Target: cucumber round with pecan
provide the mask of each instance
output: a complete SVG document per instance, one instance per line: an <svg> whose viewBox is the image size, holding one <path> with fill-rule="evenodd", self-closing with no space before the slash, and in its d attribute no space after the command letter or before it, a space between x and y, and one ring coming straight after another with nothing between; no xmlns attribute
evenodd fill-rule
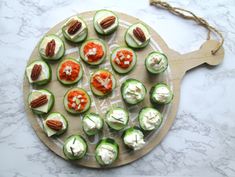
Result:
<svg viewBox="0 0 235 177"><path fill-rule="evenodd" d="M117 15L113 12L109 10L107 10L103 9L105 10L100 10L96 12L94 17L93 20L93 24L95 29L98 34L104 35L108 35L112 33L117 30L117 29L119 25L119 19Z"/></svg>
<svg viewBox="0 0 235 177"><path fill-rule="evenodd" d="M125 41L128 46L135 49L140 49L145 47L149 44L150 40L150 34L148 29L145 24L140 23L136 23L136 24L131 25L127 30L125 34Z"/></svg>
<svg viewBox="0 0 235 177"><path fill-rule="evenodd" d="M63 26L62 28L62 32L65 38L70 41L75 43L79 43L83 41L87 38L88 34L88 30L87 25L84 20L80 17L76 16L72 16L74 17L69 18Z"/></svg>
<svg viewBox="0 0 235 177"><path fill-rule="evenodd" d="M42 90L34 90L29 94L28 98L28 102L29 106L33 112L34 113L39 115L49 113L52 108L54 104L54 95L49 91L45 89L40 89Z"/></svg>
<svg viewBox="0 0 235 177"><path fill-rule="evenodd" d="M64 56L65 52L65 47L64 43L60 37L54 34L50 34L52 35L46 35L41 41L39 45L39 53L42 58L48 61L56 61L60 59Z"/></svg>
<svg viewBox="0 0 235 177"><path fill-rule="evenodd" d="M39 60L35 60L26 67L26 75L29 82L30 83L34 85L38 85L38 86L47 84L48 83L51 81L51 77L52 73L50 65L48 65L45 61Z"/></svg>

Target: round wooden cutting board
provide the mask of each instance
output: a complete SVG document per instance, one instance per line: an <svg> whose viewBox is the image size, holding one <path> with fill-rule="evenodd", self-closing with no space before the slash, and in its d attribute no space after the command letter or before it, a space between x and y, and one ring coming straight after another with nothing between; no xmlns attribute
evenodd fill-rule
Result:
<svg viewBox="0 0 235 177"><path fill-rule="evenodd" d="M92 100L92 103L90 111L98 113L103 117L107 110L113 107L122 107L128 110L130 117L129 126L138 125L137 117L141 108L148 106L152 106L149 100L149 95L148 93L144 101L137 105L133 106L127 106L123 101L121 97L120 88L121 84L128 78L134 78L140 80L146 87L148 92L155 83L164 82L168 84L174 93L174 98L170 105L156 107L163 115L163 122L161 126L157 131L153 131L145 135L146 145L141 150L135 151L131 151L125 148L121 138L122 132L117 132L111 131L106 124L102 133L91 138L85 135L82 129L81 123L82 115L74 116L67 113L64 108L63 103L63 98L65 93L71 86L68 87L64 86L57 81L56 74L57 63L49 64L52 68L52 81L44 87L32 87L28 82L25 76L23 87L25 106L28 118L37 135L45 145L55 153L61 157L66 159L63 153L62 149L64 141L67 137L73 134L80 134L85 138L88 144L88 152L83 159L71 162L82 166L96 168L103 168L95 160L94 154L96 143L103 137L110 137L115 139L119 143L119 159L109 167L115 167L127 164L136 160L149 152L156 147L167 133L172 125L176 115L180 96L180 82L186 71L201 64L206 63L213 65L217 65L222 61L224 53L223 48L213 56L210 51L217 45L217 42L210 40L205 42L199 50L186 54L182 55L170 49L163 40L151 27L147 25L150 31L151 37L150 43L146 48L137 51L137 65L133 71L126 75L119 75L112 70L109 60L109 52L119 46L126 46L124 39L124 35L127 28L132 24L140 21L139 19L122 13L116 12L119 17L120 21L118 30L114 33L108 36L100 36L94 31L93 22L94 11L78 14L87 22L89 34L87 38L101 38L107 43L108 55L106 61L99 66L95 67L91 67L82 62L84 74L82 80L76 85L87 90ZM42 128L42 121L44 117L39 117L33 114L27 103L28 95L32 89L40 89L45 88L51 91L55 96L55 104L51 112L60 112L68 119L69 127L66 133L56 138L49 138L44 132ZM102 99L96 97L91 93L89 85L89 80L91 73L99 68L105 68L114 73L117 80L117 86L111 95ZM169 67L165 72L156 76L148 74L144 66L145 57L151 52L156 50L163 52L167 55L169 62ZM61 32L61 27L66 19L52 28L47 34L57 34L65 41L66 53L64 57L73 57L80 60L79 51L80 44L73 44L66 41ZM40 58L37 44L29 59L28 63Z"/></svg>

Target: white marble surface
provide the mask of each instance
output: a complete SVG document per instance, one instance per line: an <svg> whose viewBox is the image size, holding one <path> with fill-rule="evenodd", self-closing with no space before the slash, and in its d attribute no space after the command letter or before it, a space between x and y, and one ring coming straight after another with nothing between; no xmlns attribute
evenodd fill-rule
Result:
<svg viewBox="0 0 235 177"><path fill-rule="evenodd" d="M131 176L235 176L235 109L234 105L235 95L234 91L235 85L235 62L234 58L235 52L235 20L235 0L209 0L205 1L199 0L183 0L179 2L175 0L170 1L175 5L187 8L204 17L221 30L225 37L225 61L219 66L214 68L203 66L188 72L182 82L180 106L175 123L162 143L149 154L143 158L129 165L120 168L108 170L94 170L77 167L66 162L52 153L40 142L28 122L23 108L22 93L22 81L27 60L34 46L48 29L65 18L77 12L106 8L123 12L136 16L152 26L163 37L170 47L182 53L197 49L206 36L204 29L198 27L193 23L182 20L162 10L157 10L149 5L147 0L137 0L133 1L121 0L50 0L14 0L0 0L0 50L1 54L0 67L0 113L0 177L9 177L56 176L60 177L71 176Z"/></svg>

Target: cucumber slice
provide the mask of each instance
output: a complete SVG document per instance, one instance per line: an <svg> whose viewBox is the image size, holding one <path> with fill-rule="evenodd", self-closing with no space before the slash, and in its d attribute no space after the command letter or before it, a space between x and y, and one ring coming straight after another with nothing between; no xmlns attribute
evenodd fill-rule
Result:
<svg viewBox="0 0 235 177"><path fill-rule="evenodd" d="M79 43L83 41L87 38L88 34L88 30L87 25L83 19L77 16L74 16L69 19L67 21L62 28L62 34L64 35L65 39L69 40L70 42ZM75 33L73 38L70 34L67 33L67 24L73 19L77 20L82 23L82 29L78 30L80 31L81 30L85 30L83 31L78 35L76 34Z"/></svg>
<svg viewBox="0 0 235 177"><path fill-rule="evenodd" d="M69 137L65 140L65 142L63 148L64 155L70 160L76 160L80 159L84 157L86 153L88 148L87 144L85 140L82 136L78 135L73 135Z"/></svg>
<svg viewBox="0 0 235 177"><path fill-rule="evenodd" d="M47 94L48 101L47 103L37 108L32 108L29 106L30 107L33 112L34 113L38 115L46 114L46 113L50 112L50 111L52 108L54 104L54 96L51 91L44 89L40 89L42 90L34 90L29 94L28 99L28 103L30 106L31 101L32 101L40 96L45 94L46 96Z"/></svg>
<svg viewBox="0 0 235 177"><path fill-rule="evenodd" d="M90 86L91 90L94 95L102 97L107 95L111 93L116 86L116 80L113 74L107 70L103 69L100 69L98 70L92 74L90 81ZM106 72L110 74L111 75L112 87L112 88L109 92L105 93L102 92L96 89L92 84L93 77L97 74L100 74L102 72Z"/></svg>
<svg viewBox="0 0 235 177"><path fill-rule="evenodd" d="M90 112L91 113L87 113L83 118L82 123L83 129L86 134L90 136L97 134L98 132L102 130L103 126L103 120L98 114Z"/></svg>
<svg viewBox="0 0 235 177"><path fill-rule="evenodd" d="M107 112L105 116L105 120L108 125L111 129L119 131L120 130L124 129L128 124L129 120L129 116L127 111L122 108L118 108L120 107L116 108L112 108Z"/></svg>
<svg viewBox="0 0 235 177"><path fill-rule="evenodd" d="M42 58L49 61L55 61L61 59L65 53L65 47L64 43L60 37L54 34L50 34L52 35L46 35L41 41L39 45L39 53ZM45 52L47 44L47 43L51 41L51 40L55 40L56 45L55 50L55 54L51 57L46 56Z"/></svg>
<svg viewBox="0 0 235 177"><path fill-rule="evenodd" d="M146 131L150 131L156 129L158 129L162 123L163 118L162 117L161 113L157 110L153 108L149 107L147 107L142 109L141 110L139 114L138 119L138 120L141 128Z"/></svg>
<svg viewBox="0 0 235 177"><path fill-rule="evenodd" d="M167 104L171 102L174 96L173 92L171 90L167 84L162 83L158 83L152 87L150 91L150 99L152 103L161 104Z"/></svg>
<svg viewBox="0 0 235 177"><path fill-rule="evenodd" d="M98 163L103 166L110 165L116 160L118 159L119 153L119 147L117 143L116 143L114 139L108 138L103 138L98 144L96 147L95 153L95 157L97 162Z"/></svg>
<svg viewBox="0 0 235 177"><path fill-rule="evenodd" d="M124 135L123 140L125 145L130 148L134 150L138 150L142 148L145 144L144 137L144 135L142 131L134 127L130 127L132 128L128 128L124 133Z"/></svg>
<svg viewBox="0 0 235 177"><path fill-rule="evenodd" d="M125 34L125 41L128 46L135 49L140 49L145 47L149 44L150 40L150 34L148 29L145 24L140 23L136 23L136 24L131 25L127 30ZM143 31L144 32L146 37L146 41L140 44L137 44L137 40L136 42L130 34L133 34L133 30L137 27L140 27Z"/></svg>
<svg viewBox="0 0 235 177"><path fill-rule="evenodd" d="M84 89L80 88L71 88L73 89L69 89L66 93L64 97L63 104L64 102L64 106L66 110L67 111L72 114L78 114L86 112L90 107L91 103L91 101L90 97L86 91ZM79 111L79 110L72 109L68 107L68 96L71 91L78 91L84 93L84 95L87 99L87 102L83 110Z"/></svg>
<svg viewBox="0 0 235 177"><path fill-rule="evenodd" d="M145 66L148 72L150 72L152 74L158 74L163 72L167 69L168 65L168 60L166 55L157 51L154 51L149 54L145 60Z"/></svg>
<svg viewBox="0 0 235 177"><path fill-rule="evenodd" d="M111 54L110 57L110 62L112 66L112 67L117 73L121 74L125 74L133 70L136 64L137 60L137 56L135 52L131 49L126 47L119 47L115 49L114 49ZM126 50L131 52L133 55L133 59L129 67L124 69L125 68L122 68L118 65L116 64L114 60L115 60L116 56L119 51L123 51L121 50Z"/></svg>
<svg viewBox="0 0 235 177"><path fill-rule="evenodd" d="M87 40L81 45L80 50L80 56L83 61L88 64L94 66L96 66L102 63L106 59L106 55L107 51L105 42L103 40L99 39L91 39ZM94 42L93 43L101 45L104 52L104 54L102 58L97 61L93 62L90 62L88 61L86 56L85 55L83 49L84 51L84 47L90 42Z"/></svg>
<svg viewBox="0 0 235 177"><path fill-rule="evenodd" d="M36 60L29 64L26 68L26 75L29 82L30 83L31 83L38 86L47 84L48 83L51 81L51 67L45 62L41 60ZM34 81L31 78L31 73L33 68L35 64L40 64L42 67L41 73L38 79Z"/></svg>
<svg viewBox="0 0 235 177"><path fill-rule="evenodd" d="M147 91L144 85L139 81L135 79L127 79L121 86L121 92L123 100L127 103L133 105L137 104L144 100L145 96Z"/></svg>
<svg viewBox="0 0 235 177"><path fill-rule="evenodd" d="M119 25L119 19L117 15L113 12L112 11L103 9L104 10L100 10L96 11L95 15L93 19L93 24L95 29L98 34L104 35L108 35L112 33L117 30L117 29ZM116 18L115 23L111 26L105 30L102 29L98 23L98 21L101 19L102 20L107 17L109 16L115 16Z"/></svg>
<svg viewBox="0 0 235 177"><path fill-rule="evenodd" d="M54 112L49 115L47 117L43 122L43 127L44 131L47 135L49 137L54 136L58 136L64 133L65 133L66 129L67 131L68 126L68 122L66 118L61 114L57 112ZM62 127L59 131L57 131L47 126L49 125L45 124L47 123L45 122L49 120L57 120L61 122L62 122L63 126Z"/></svg>
<svg viewBox="0 0 235 177"><path fill-rule="evenodd" d="M66 85L71 85L76 83L82 78L83 74L83 69L81 63L75 59L71 58L67 58L63 60L59 63L59 64L57 68L57 73L56 71L58 81L63 84ZM66 63L66 62L70 61L71 61L79 65L80 67L79 73L77 77L74 81L70 81L64 80L60 78L60 74L59 72L62 66L62 64Z"/></svg>

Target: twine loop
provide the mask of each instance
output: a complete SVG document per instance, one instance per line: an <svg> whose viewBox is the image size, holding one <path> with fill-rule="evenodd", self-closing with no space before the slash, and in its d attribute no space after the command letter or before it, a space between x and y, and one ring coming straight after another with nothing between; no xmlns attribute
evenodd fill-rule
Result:
<svg viewBox="0 0 235 177"><path fill-rule="evenodd" d="M224 39L222 33L214 27L212 26L204 19L203 18L196 15L192 12L188 10L176 7L171 6L170 4L164 1L158 0L150 0L150 5L167 10L173 14L177 16L179 16L185 19L191 20L196 22L199 25L203 27L208 30L207 39L208 40L212 39L211 38L211 33L213 33L220 37L221 40L220 41L218 44L211 52L214 56L217 53L222 46L224 42Z"/></svg>

